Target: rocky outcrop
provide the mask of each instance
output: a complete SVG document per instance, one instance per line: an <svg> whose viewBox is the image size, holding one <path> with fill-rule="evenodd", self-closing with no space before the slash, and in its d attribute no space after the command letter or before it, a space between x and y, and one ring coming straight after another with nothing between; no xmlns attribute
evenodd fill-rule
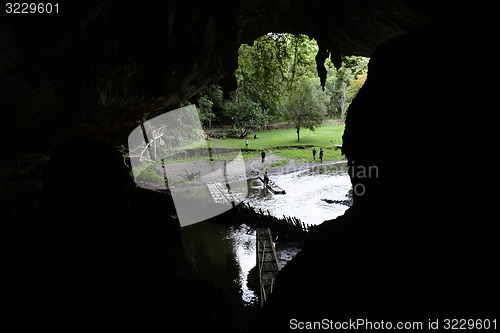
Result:
<svg viewBox="0 0 500 333"><path fill-rule="evenodd" d="M253 331L258 332L265 328L281 331L327 320L325 325L361 320L380 326L382 321L395 325L399 321L422 322L425 329L430 321L440 320L442 326L444 318L493 318L498 310L495 300L498 295L498 274L491 264L498 260L494 222L498 177L498 163L491 158L495 153L493 116L490 111L495 102L498 70L474 71L483 64L484 54L478 50L494 38L493 26L495 9L493 5L474 9L467 7L457 8L430 24L404 36L398 37L380 46L370 58L368 79L349 109L343 141L343 150L349 161L355 203L344 216L325 222L313 230L305 241L302 251L280 272L276 286ZM471 13L467 27L463 23L463 18ZM369 325L357 328L370 331ZM475 86L472 81L483 83Z"/></svg>
<svg viewBox="0 0 500 333"><path fill-rule="evenodd" d="M237 53L240 43L250 43L259 36L268 32L287 32L307 34L318 41L321 49L319 60L323 60L331 55L337 64L341 54L370 56L377 46L388 39L406 32L432 19L449 1L424 2L411 0L401 1L397 4L384 0L317 1L313 3L294 1L167 1L140 3L136 1L97 1L74 1L60 6L58 14L2 14L0 49L0 79L2 119L0 130L0 143L2 151L19 152L47 151L63 138L77 134L103 138L114 143L123 139L141 118L147 118L159 110L172 108L199 92L207 83L220 82L227 87L234 89L232 75L237 66Z"/></svg>
<svg viewBox="0 0 500 333"><path fill-rule="evenodd" d="M3 214L0 230L7 243L1 242L5 248L2 252L3 272L2 276L0 330L16 332L158 332L162 331L187 332L237 332L243 330L242 323L229 303L227 293L217 285L202 278L196 267L193 246L179 225L171 199L164 194L134 187L121 157L113 147L101 142L92 140L73 139L64 142L50 153L50 162L44 175L43 186L38 209L24 216ZM85 161L73 152L91 148L94 159Z"/></svg>

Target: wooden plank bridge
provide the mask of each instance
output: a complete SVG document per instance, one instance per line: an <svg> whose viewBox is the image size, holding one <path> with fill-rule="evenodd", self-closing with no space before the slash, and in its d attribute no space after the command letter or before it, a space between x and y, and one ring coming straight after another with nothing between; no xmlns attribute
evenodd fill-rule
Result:
<svg viewBox="0 0 500 333"><path fill-rule="evenodd" d="M209 191L215 203L224 204L231 204L234 206L235 202L237 202L233 195L226 186L225 184L221 183L209 183L207 184L206 184Z"/></svg>
<svg viewBox="0 0 500 333"><path fill-rule="evenodd" d="M256 229L256 246L257 266L259 274L260 296L260 305L262 306L272 292L278 273L280 269L278 260L270 229L266 227Z"/></svg>

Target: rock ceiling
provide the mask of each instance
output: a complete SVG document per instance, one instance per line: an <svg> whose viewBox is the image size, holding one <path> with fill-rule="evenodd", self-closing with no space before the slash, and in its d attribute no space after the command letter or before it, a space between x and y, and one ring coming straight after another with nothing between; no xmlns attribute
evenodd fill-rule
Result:
<svg viewBox="0 0 500 333"><path fill-rule="evenodd" d="M377 46L395 36L400 35L431 20L447 6L449 1L383 0L298 1L294 0L254 1L218 1L214 0L172 1L159 2L117 1L79 1L61 5L58 14L2 14L0 48L0 88L2 92L0 103L3 120L1 124L2 148L12 152L23 150L46 150L61 138L78 133L86 133L95 136L116 136L136 125L137 120L159 109L175 107L178 103L196 94L207 84L218 82L231 86L231 77L237 65L237 49L243 43L249 43L266 32L286 32L306 34L317 40L320 47L319 59L330 56L336 64L341 54L370 56Z"/></svg>

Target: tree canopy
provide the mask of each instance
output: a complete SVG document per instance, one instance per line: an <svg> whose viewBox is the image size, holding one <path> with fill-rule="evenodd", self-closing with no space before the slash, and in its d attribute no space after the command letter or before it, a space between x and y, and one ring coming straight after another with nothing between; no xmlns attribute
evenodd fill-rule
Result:
<svg viewBox="0 0 500 333"><path fill-rule="evenodd" d="M368 58L352 56L342 58L342 66L336 70L330 59L326 59L327 76L324 92L321 88L315 62L318 49L316 41L304 35L295 35L284 33L268 33L255 40L252 46L245 44L241 45L239 50L238 67L235 73L238 89L227 99L223 99L221 87L214 85L206 88L198 100L199 112L206 126L210 127L212 123L231 125L242 136L265 126L270 122L289 121L297 128L298 140L300 140L300 128L314 129L325 117L329 117L341 119L345 118L349 105L363 84L366 78Z"/></svg>
<svg viewBox="0 0 500 333"><path fill-rule="evenodd" d="M284 104L285 110L284 112L285 118L293 124L296 130L297 136L297 141L300 141L300 129L305 128L314 131L315 127L321 124L326 115L326 106L327 98L319 84L310 79L308 80L305 79L298 82L298 84L289 92L287 100Z"/></svg>

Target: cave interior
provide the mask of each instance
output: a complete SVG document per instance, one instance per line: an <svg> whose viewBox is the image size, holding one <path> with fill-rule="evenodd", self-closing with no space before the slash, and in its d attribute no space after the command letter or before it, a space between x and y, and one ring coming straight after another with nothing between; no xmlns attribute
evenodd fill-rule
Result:
<svg viewBox="0 0 500 333"><path fill-rule="evenodd" d="M496 212L499 164L496 113L498 73L498 4L494 1L339 0L335 1L258 0L254 1L211 0L139 2L135 1L95 0L61 5L57 14L0 14L0 109L1 115L0 198L2 262L2 317L0 327L18 331L164 331L187 332L286 331L292 318L303 321L357 319L423 321L448 318L494 319L498 312L498 252ZM306 237L300 253L281 271L271 298L250 322L241 319L219 288L198 276L188 240L177 222L152 193L135 188L114 146L126 143L126 137L140 120L177 108L183 101L193 99L207 84L220 83L228 92L236 88L234 78L239 46L269 32L303 33L318 41L318 74L327 56L337 65L342 55L370 56L368 79L349 108L343 140L343 153L348 160L352 183L365 185L367 192L354 198L354 204L342 217L324 222ZM15 157L20 156L48 156L48 162L36 174L22 175L15 166ZM378 170L377 177L360 177L357 169L374 165Z"/></svg>

